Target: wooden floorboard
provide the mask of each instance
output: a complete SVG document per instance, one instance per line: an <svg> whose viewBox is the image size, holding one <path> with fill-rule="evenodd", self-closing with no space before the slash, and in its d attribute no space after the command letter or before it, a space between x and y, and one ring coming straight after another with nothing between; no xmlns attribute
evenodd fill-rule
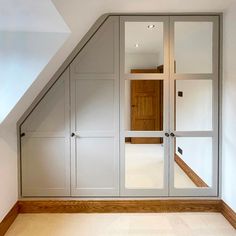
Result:
<svg viewBox="0 0 236 236"><path fill-rule="evenodd" d="M18 214L18 202L17 202L8 213L0 223L0 236L3 236L7 231L11 225L14 221Z"/></svg>

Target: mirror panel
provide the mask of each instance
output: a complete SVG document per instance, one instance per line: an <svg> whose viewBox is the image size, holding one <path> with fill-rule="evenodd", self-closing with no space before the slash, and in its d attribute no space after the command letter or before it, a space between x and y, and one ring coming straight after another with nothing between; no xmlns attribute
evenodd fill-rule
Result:
<svg viewBox="0 0 236 236"><path fill-rule="evenodd" d="M175 61L174 72L178 74L193 74L212 73L213 45L213 22L174 22L174 59Z"/></svg>
<svg viewBox="0 0 236 236"><path fill-rule="evenodd" d="M212 137L175 137L174 170L174 184L175 188L206 188L212 186L212 168L213 170L212 162L213 164L212 155Z"/></svg>
<svg viewBox="0 0 236 236"><path fill-rule="evenodd" d="M163 73L163 65L164 61L163 50L163 22L125 22L125 73Z"/></svg>
<svg viewBox="0 0 236 236"><path fill-rule="evenodd" d="M164 99L163 84L164 86L163 80L126 80L125 83L125 129L135 131L159 131L163 130L163 97Z"/></svg>
<svg viewBox="0 0 236 236"><path fill-rule="evenodd" d="M164 184L164 147L163 138L157 137L158 138L142 137L127 137L125 144L125 187L129 189L136 189L140 188L147 189L163 188Z"/></svg>
<svg viewBox="0 0 236 236"><path fill-rule="evenodd" d="M212 80L176 80L175 83L175 130L180 131L211 131L213 126L212 121L212 109L213 111L212 103L213 105L212 98L213 97L212 90Z"/></svg>

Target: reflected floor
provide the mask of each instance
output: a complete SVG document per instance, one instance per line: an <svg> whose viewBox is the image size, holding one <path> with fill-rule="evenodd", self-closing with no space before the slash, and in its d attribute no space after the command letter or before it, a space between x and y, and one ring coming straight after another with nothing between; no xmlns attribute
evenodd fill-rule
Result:
<svg viewBox="0 0 236 236"><path fill-rule="evenodd" d="M164 148L162 144L136 144L126 143L125 145L126 171L126 188L163 188L164 157ZM188 188L195 188L196 186L191 180L175 162L175 187Z"/></svg>

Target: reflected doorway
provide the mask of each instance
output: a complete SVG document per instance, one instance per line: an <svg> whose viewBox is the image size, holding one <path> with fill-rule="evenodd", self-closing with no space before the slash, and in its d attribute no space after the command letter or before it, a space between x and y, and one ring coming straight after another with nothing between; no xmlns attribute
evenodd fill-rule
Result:
<svg viewBox="0 0 236 236"><path fill-rule="evenodd" d="M130 96L131 94L130 101L131 99L130 106L130 120L131 124L130 125L131 131L159 131L163 130L163 80L130 80ZM163 138L133 138L129 141L133 144L159 144L163 143ZM144 70L136 69L131 71L131 73L152 73L153 69L146 69Z"/></svg>

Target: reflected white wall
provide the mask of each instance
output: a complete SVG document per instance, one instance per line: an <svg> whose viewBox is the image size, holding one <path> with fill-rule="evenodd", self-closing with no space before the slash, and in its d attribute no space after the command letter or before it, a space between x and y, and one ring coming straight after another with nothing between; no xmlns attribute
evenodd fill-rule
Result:
<svg viewBox="0 0 236 236"><path fill-rule="evenodd" d="M212 44L213 26L212 22L175 22L175 47L176 73L212 73Z"/></svg>
<svg viewBox="0 0 236 236"><path fill-rule="evenodd" d="M212 80L176 80L176 130L181 131L212 131ZM211 150L212 146L212 140L208 138L177 138L176 145L177 150L179 146L183 151L183 155L177 152L178 156L180 156L189 167L210 187L212 183L212 154ZM180 90L183 96L181 97L177 95Z"/></svg>
<svg viewBox="0 0 236 236"><path fill-rule="evenodd" d="M212 88L212 80L177 80L176 83L176 131L212 131L212 95L213 97ZM182 92L184 96L178 96L178 92Z"/></svg>
<svg viewBox="0 0 236 236"><path fill-rule="evenodd" d="M211 187L212 185L212 138L205 138L207 137L199 138L193 138L187 137L189 138L177 138L176 141L176 148L180 146L183 151L183 152L182 156L181 154L177 152L177 155L196 173L207 185Z"/></svg>
<svg viewBox="0 0 236 236"><path fill-rule="evenodd" d="M133 69L156 69L158 66L163 65L163 57L161 52L157 53L126 53L125 56L125 73L130 73L130 70Z"/></svg>

